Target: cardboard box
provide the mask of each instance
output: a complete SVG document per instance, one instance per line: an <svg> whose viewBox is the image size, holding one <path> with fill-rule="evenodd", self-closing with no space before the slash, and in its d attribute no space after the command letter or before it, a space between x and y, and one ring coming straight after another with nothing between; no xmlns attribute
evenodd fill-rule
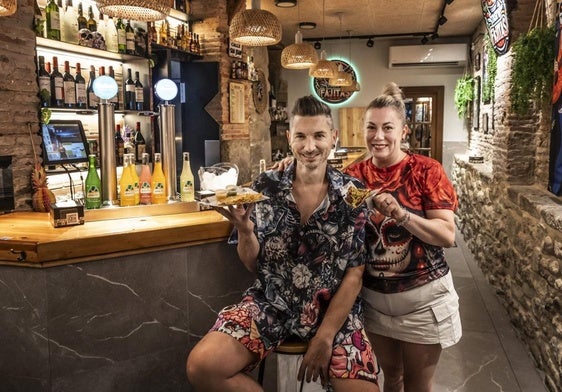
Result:
<svg viewBox="0 0 562 392"><path fill-rule="evenodd" d="M50 213L50 219L51 223L55 228L59 227L63 227L76 225L80 225L84 224L84 207L82 203L70 200L70 201L55 203L51 204Z"/></svg>

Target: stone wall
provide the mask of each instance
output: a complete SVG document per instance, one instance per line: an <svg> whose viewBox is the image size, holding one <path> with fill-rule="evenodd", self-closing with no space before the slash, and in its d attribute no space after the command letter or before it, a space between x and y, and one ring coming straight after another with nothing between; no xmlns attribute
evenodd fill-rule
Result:
<svg viewBox="0 0 562 392"><path fill-rule="evenodd" d="M550 107L535 107L525 116L515 115L510 107L511 69L512 58L511 51L498 58L498 70L493 101L488 104L480 102L480 124L476 127L472 122L468 152L486 157L484 164L470 164L466 155L457 155L454 160L451 177L459 196L458 225L479 266L495 288L521 338L527 345L540 369L544 371L546 385L552 391L562 391L562 274L560 270L562 263L562 204L559 199L547 191L550 126ZM520 0L510 12L511 42L528 29L535 2ZM482 25L473 38L472 56L482 51L482 35L486 28ZM547 19L552 23L555 17L553 12L554 0L546 0ZM491 121L486 129L482 120L486 114ZM474 71L474 76L482 76L481 71Z"/></svg>

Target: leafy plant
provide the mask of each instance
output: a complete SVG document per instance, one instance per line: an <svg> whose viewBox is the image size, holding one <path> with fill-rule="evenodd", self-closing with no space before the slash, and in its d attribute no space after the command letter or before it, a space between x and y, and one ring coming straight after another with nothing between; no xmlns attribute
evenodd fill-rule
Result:
<svg viewBox="0 0 562 392"><path fill-rule="evenodd" d="M488 36L487 35L484 41L484 49L486 53L487 59L486 66L486 70L487 76L483 82L482 91L482 101L485 103L489 103L494 95L494 89L495 81L497 73L497 54L492 45Z"/></svg>
<svg viewBox="0 0 562 392"><path fill-rule="evenodd" d="M537 27L520 36L518 40L514 42L512 50L513 56L511 98L511 106L515 113L523 115L528 113L532 101L543 104L549 101L552 89L553 77L552 63L555 56L554 50L555 34L555 28L552 26L548 27Z"/></svg>
<svg viewBox="0 0 562 392"><path fill-rule="evenodd" d="M459 118L464 118L467 114L470 103L474 100L474 90L473 86L474 82L474 78L470 75L465 75L457 80L457 81L454 93L454 98L455 104Z"/></svg>

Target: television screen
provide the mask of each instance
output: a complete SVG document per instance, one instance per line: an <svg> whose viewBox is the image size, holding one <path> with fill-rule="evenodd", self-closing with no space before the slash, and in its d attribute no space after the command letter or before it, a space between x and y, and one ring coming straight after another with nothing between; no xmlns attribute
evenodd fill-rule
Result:
<svg viewBox="0 0 562 392"><path fill-rule="evenodd" d="M61 165L71 163L76 163L87 162L89 153L88 144L81 121L77 120L57 120L51 119L49 124L42 124L42 137L43 161L45 165Z"/></svg>

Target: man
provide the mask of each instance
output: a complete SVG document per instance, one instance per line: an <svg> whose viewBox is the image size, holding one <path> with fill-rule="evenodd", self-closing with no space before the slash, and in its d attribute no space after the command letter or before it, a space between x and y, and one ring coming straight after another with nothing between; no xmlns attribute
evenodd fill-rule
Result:
<svg viewBox="0 0 562 392"><path fill-rule="evenodd" d="M216 209L232 222L238 234L238 254L246 268L257 275L256 283L245 292L241 303L223 309L211 331L192 349L186 365L189 381L200 391L262 391L261 387L246 372L252 368L288 336L295 335L310 342L298 373L299 380L316 381L319 377L324 387L330 382L336 392L379 391L376 376L377 365L363 327L361 304L357 296L361 289L366 251L364 241L365 209L353 209L345 203L341 192L346 183L357 181L329 167L326 161L338 135L333 128L330 108L311 96L297 99L293 109L288 134L289 144L296 160L284 172L268 171L261 174L252 187L270 198L251 206L232 206Z"/></svg>

